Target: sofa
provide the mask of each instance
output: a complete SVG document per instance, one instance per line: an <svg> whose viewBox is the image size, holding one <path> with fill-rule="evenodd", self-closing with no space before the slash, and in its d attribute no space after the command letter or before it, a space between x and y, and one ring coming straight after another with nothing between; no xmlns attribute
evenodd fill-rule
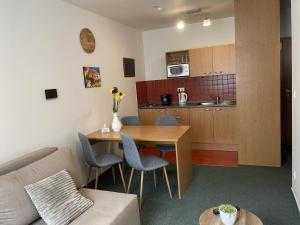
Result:
<svg viewBox="0 0 300 225"><path fill-rule="evenodd" d="M93 206L91 207L76 219L69 224L74 225L140 225L140 219L137 196L130 194L112 192L85 188L81 188L80 173L77 168L72 152L69 148L44 148L33 152L12 161L0 165L0 224L11 225L26 225L30 224L37 225L44 225L46 224L40 217L31 200L25 190L24 186L31 184L54 174L64 169L69 172L81 194L94 202Z"/></svg>

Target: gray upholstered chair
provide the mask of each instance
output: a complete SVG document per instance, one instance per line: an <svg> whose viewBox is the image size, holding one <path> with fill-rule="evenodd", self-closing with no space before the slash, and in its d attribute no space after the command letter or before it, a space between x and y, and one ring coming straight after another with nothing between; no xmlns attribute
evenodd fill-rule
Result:
<svg viewBox="0 0 300 225"><path fill-rule="evenodd" d="M122 124L126 126L137 126L141 125L139 118L136 116L125 116L127 117L122 117L121 120ZM140 143L137 143L137 147L139 150L145 147L145 145ZM119 149L123 149L123 144L121 143L119 143Z"/></svg>
<svg viewBox="0 0 300 225"><path fill-rule="evenodd" d="M175 126L177 125L177 121L175 116L160 116L162 117L158 117L156 121L156 125L163 126ZM176 151L175 146L173 145L161 144L157 144L159 145L156 145L160 151L160 156L165 153L168 152L172 152Z"/></svg>
<svg viewBox="0 0 300 225"><path fill-rule="evenodd" d="M93 148L88 139L84 134L78 133L79 138L82 146L83 153L85 160L89 167L89 174L87 180L87 185L88 183L91 171L92 168L96 168L96 172L95 189L97 189L98 185L99 168L104 167L110 166L112 167L113 179L115 183L115 180L114 165L118 164L119 169L123 185L125 191L126 193L126 187L124 179L123 172L121 167L121 163L123 160L122 158L114 154L109 153L107 154L102 154L98 156L95 156Z"/></svg>
<svg viewBox="0 0 300 225"><path fill-rule="evenodd" d="M137 126L141 124L139 118L136 116L125 116L127 117L123 117L122 116L121 121L123 125L132 126Z"/></svg>
<svg viewBox="0 0 300 225"><path fill-rule="evenodd" d="M122 140L124 148L124 152L125 158L128 164L132 167L127 190L127 193L129 193L133 175L134 170L141 171L140 195L140 209L142 205L143 186L144 172L151 171L153 171L155 189L156 187L156 177L155 170L158 169L163 168L164 176L165 176L168 189L170 197L172 200L172 195L167 174L166 167L168 164L168 162L161 158L154 156L147 156L141 157L138 152L138 150L134 141L132 138L125 134L122 134Z"/></svg>

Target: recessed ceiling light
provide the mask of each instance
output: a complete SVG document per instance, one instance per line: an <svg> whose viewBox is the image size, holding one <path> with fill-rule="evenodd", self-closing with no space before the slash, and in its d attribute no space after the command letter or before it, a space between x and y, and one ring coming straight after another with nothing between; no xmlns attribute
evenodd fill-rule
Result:
<svg viewBox="0 0 300 225"><path fill-rule="evenodd" d="M209 17L207 15L203 21L203 26L206 27L210 26L211 25L211 21Z"/></svg>
<svg viewBox="0 0 300 225"><path fill-rule="evenodd" d="M154 6L152 7L159 11L163 10L163 8L159 6Z"/></svg>
<svg viewBox="0 0 300 225"><path fill-rule="evenodd" d="M178 21L176 25L177 29L182 30L185 26L185 22L183 20L179 20L181 21Z"/></svg>

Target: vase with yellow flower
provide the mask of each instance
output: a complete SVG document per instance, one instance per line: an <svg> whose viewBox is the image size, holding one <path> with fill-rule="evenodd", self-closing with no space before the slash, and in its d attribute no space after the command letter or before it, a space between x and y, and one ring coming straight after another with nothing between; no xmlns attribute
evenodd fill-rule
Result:
<svg viewBox="0 0 300 225"><path fill-rule="evenodd" d="M113 117L112 124L111 126L113 131L120 131L122 127L122 124L118 116L118 114L119 106L122 100L125 95L125 94L119 91L117 87L114 87L110 89L110 92L113 96Z"/></svg>

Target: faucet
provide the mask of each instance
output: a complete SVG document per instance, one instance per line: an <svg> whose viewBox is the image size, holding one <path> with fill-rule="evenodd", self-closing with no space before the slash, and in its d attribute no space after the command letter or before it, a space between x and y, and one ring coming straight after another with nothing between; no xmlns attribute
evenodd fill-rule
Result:
<svg viewBox="0 0 300 225"><path fill-rule="evenodd" d="M220 96L217 96L216 99L216 104L220 104Z"/></svg>

